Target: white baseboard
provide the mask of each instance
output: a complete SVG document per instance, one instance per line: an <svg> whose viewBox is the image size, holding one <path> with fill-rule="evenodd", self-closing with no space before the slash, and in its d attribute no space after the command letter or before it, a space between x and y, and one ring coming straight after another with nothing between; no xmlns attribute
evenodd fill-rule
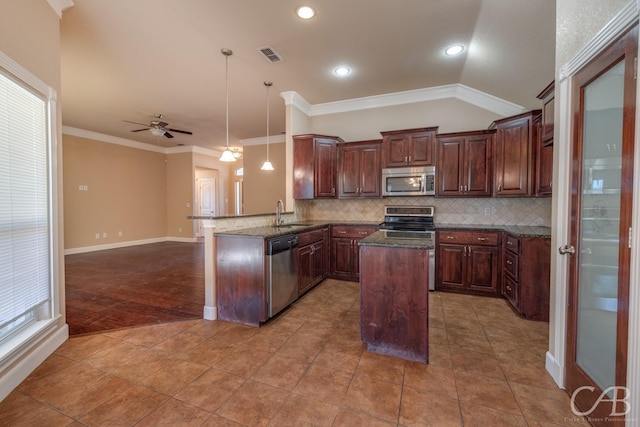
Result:
<svg viewBox="0 0 640 427"><path fill-rule="evenodd" d="M48 336L41 342L37 343L31 351L20 359L19 362L12 366L0 376L0 402L4 399L59 347L68 339L69 335L68 325L64 324Z"/></svg>
<svg viewBox="0 0 640 427"><path fill-rule="evenodd" d="M204 306L204 310L203 317L206 320L217 320L217 307L213 306Z"/></svg>
<svg viewBox="0 0 640 427"><path fill-rule="evenodd" d="M122 242L120 242L107 244L74 248L69 248L64 250L64 255L68 255L98 251L133 246L155 243L170 241L175 242L180 242L191 243L198 242L196 238L163 237L162 237L157 238L139 240Z"/></svg>
<svg viewBox="0 0 640 427"><path fill-rule="evenodd" d="M552 377L554 381L555 381L559 388L564 389L565 387L565 380L564 367L560 365L552 354L548 350L546 353L546 360L545 367L547 371Z"/></svg>

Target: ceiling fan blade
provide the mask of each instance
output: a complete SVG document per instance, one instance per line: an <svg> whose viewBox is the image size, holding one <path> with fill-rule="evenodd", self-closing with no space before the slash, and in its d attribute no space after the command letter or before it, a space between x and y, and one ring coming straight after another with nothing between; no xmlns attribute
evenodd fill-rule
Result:
<svg viewBox="0 0 640 427"><path fill-rule="evenodd" d="M164 136L168 138L174 138L174 136L170 134L171 133L165 131Z"/></svg>
<svg viewBox="0 0 640 427"><path fill-rule="evenodd" d="M170 128L166 128L169 130L173 132L175 132L185 134L192 135L192 132L188 131L181 130Z"/></svg>
<svg viewBox="0 0 640 427"><path fill-rule="evenodd" d="M131 132L139 132L149 130L149 128L142 128L144 129L131 130Z"/></svg>
<svg viewBox="0 0 640 427"><path fill-rule="evenodd" d="M125 120L121 120L124 122L135 124L137 124L143 126L149 126L149 124L147 123L142 123L131 121Z"/></svg>

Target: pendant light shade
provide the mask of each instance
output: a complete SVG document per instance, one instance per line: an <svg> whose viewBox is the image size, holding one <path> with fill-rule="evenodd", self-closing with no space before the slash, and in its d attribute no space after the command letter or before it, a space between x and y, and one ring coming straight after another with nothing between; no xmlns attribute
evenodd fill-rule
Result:
<svg viewBox="0 0 640 427"><path fill-rule="evenodd" d="M261 170L271 171L275 169L269 160L269 117L270 119L269 112L269 90L273 83L269 81L265 81L264 84L266 86L267 90L266 122L266 127L267 149L267 157L266 161L262 164Z"/></svg>
<svg viewBox="0 0 640 427"><path fill-rule="evenodd" d="M225 57L226 86L226 148L220 158L220 161L228 162L232 162L237 161L233 154L229 148L229 103L228 66L228 62L229 56L231 56L233 52L230 49L224 48L220 51Z"/></svg>

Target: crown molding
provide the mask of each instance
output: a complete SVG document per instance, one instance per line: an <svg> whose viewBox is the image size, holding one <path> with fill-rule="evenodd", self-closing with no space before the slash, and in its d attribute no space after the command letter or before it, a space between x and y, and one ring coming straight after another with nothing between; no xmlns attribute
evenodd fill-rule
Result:
<svg viewBox="0 0 640 427"><path fill-rule="evenodd" d="M454 98L506 117L527 111L524 107L461 84L451 84L428 88L364 97L312 105L296 92L284 92L280 94L285 100L285 105L293 105L309 116L317 116L393 106L451 98Z"/></svg>
<svg viewBox="0 0 640 427"><path fill-rule="evenodd" d="M73 0L47 0L47 1L52 8L57 14L61 19L63 11L71 7L75 6Z"/></svg>
<svg viewBox="0 0 640 427"><path fill-rule="evenodd" d="M267 141L266 135L265 137L261 137L242 139L240 141L243 147L245 146L266 145ZM269 136L269 144L284 143L286 139L285 135L279 134L280 135Z"/></svg>

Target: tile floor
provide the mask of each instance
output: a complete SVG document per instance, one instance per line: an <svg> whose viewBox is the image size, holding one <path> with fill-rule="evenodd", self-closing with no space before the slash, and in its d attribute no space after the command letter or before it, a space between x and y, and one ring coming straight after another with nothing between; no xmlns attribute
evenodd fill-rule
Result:
<svg viewBox="0 0 640 427"><path fill-rule="evenodd" d="M366 352L359 339L359 284L327 279L280 316L258 329L216 321L190 320L75 337L68 340L0 404L0 425L7 426L121 426L267 426L400 426L417 425L440 426L568 426L589 425L572 416L568 395L558 388L544 369L544 357L547 346L547 324L522 320L513 313L504 300L443 293L430 293L430 362L427 366Z"/></svg>

